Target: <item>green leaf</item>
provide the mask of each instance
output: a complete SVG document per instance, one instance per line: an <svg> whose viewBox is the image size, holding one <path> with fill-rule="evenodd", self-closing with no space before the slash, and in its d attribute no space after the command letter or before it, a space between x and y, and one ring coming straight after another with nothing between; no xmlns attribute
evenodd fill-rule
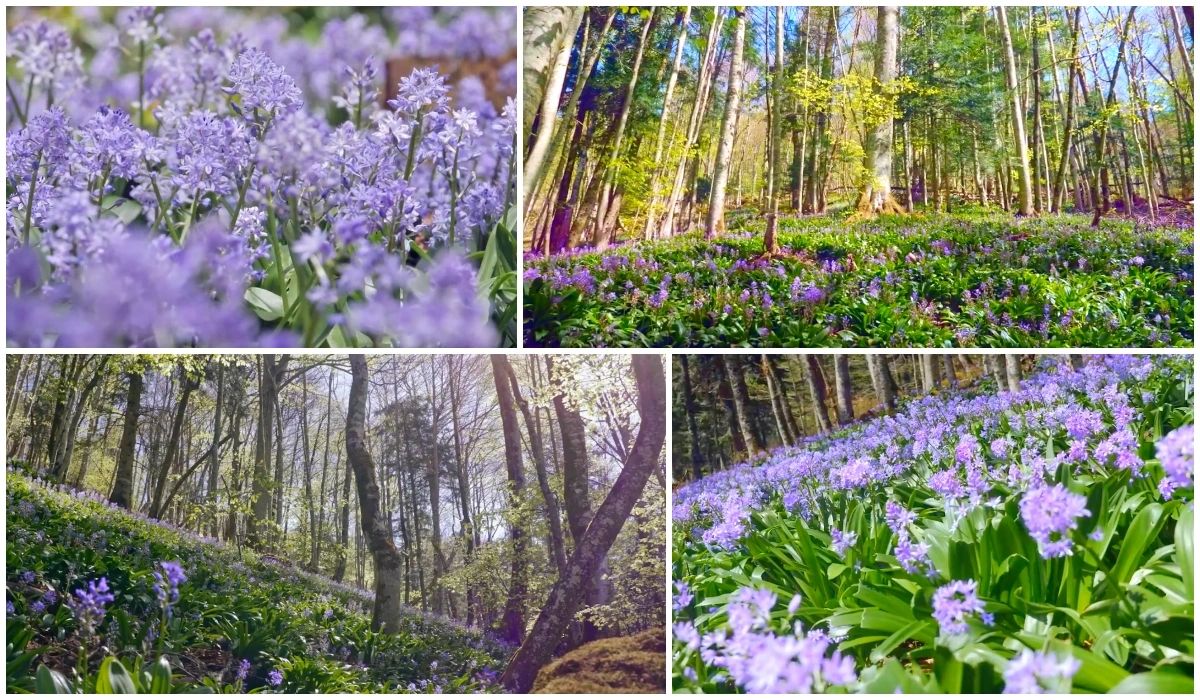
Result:
<svg viewBox="0 0 1200 700"><path fill-rule="evenodd" d="M244 298L261 320L268 322L280 319L283 315L284 306L282 298L274 292L260 287L250 287L246 292Z"/></svg>
<svg viewBox="0 0 1200 700"><path fill-rule="evenodd" d="M1175 537L1175 561L1179 567L1184 586L1185 597L1189 600L1194 600L1194 579L1195 575L1194 542L1194 512L1192 508L1184 508L1176 526Z"/></svg>
<svg viewBox="0 0 1200 700"><path fill-rule="evenodd" d="M40 694L70 694L73 692L71 686L64 676L44 665L39 666L36 675L35 689Z"/></svg>
<svg viewBox="0 0 1200 700"><path fill-rule="evenodd" d="M104 659L98 671L96 682L96 692L100 694L137 694L136 685L126 669L116 657L110 656Z"/></svg>
<svg viewBox="0 0 1200 700"><path fill-rule="evenodd" d="M1159 671L1148 672L1130 675L1107 692L1115 694L1139 694L1143 695L1158 694L1169 694L1192 695L1194 691L1194 679L1181 674Z"/></svg>
<svg viewBox="0 0 1200 700"><path fill-rule="evenodd" d="M171 692L172 684L172 674L169 662L166 657L161 657L152 665L151 672L150 692L156 694L163 694Z"/></svg>

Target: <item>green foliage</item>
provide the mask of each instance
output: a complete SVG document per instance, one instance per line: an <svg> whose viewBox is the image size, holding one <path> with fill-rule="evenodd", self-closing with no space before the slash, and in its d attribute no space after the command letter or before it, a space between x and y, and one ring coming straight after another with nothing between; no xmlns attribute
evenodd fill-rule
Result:
<svg viewBox="0 0 1200 700"><path fill-rule="evenodd" d="M952 216L937 214L851 222L839 215L781 220L779 239L784 254L774 259L761 259L761 221L747 222L744 231L710 242L695 234L608 251L527 259L525 278L525 341L530 346L597 347L717 347L740 346L791 347L847 346L852 347L1121 347L1190 345L1193 335L1193 256L1190 232L1107 219L1095 230L1081 214L1018 219L1002 212L962 209ZM819 288L825 297L815 304L795 299L794 291Z"/></svg>
<svg viewBox="0 0 1200 700"><path fill-rule="evenodd" d="M415 610L406 610L399 632L385 635L370 631L370 594L265 558L260 560L179 529L172 529L113 508L80 492L68 496L10 469L7 482L7 568L9 613L7 631L8 691L78 692L280 691L291 692L470 692L492 688L485 674L503 662L510 650L479 632ZM85 638L66 602L73 591L103 576L116 597L93 638ZM169 617L165 618L155 591L153 574L160 561L179 561L188 575ZM236 674L243 659L251 665L243 682ZM271 671L281 673L281 685L271 685Z"/></svg>

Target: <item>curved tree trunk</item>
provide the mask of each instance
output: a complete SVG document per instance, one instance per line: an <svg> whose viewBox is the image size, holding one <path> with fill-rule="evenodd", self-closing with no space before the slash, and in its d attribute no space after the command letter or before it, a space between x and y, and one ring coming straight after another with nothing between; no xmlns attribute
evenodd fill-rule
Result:
<svg viewBox="0 0 1200 700"><path fill-rule="evenodd" d="M390 524L381 507L380 491L376 478L376 468L367 445L366 426L366 407L368 390L368 372L366 356L361 354L350 354L352 379L346 422L346 446L349 465L354 473L360 505L360 523L373 560L375 595L372 617L372 630L388 633L399 632L401 613L401 600L402 562L392 537Z"/></svg>
<svg viewBox="0 0 1200 700"><path fill-rule="evenodd" d="M640 428L632 449L616 481L596 513L570 559L567 572L557 580L528 637L515 654L499 680L510 692L525 693L530 691L538 672L549 660L583 599L586 583L607 553L642 493L651 474L661 466L666 429L666 388L661 356L641 354L631 357L638 391Z"/></svg>

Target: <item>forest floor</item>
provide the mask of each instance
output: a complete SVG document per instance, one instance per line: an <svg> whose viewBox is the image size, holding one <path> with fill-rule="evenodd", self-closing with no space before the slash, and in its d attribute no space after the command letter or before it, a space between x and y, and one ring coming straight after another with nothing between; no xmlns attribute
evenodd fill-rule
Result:
<svg viewBox="0 0 1200 700"><path fill-rule="evenodd" d="M6 478L8 692L87 692L126 688L144 692L216 691L341 692L466 692L500 690L494 683L512 649L481 632L418 610L406 608L400 633L382 635L369 630L373 594L265 557L258 557L114 507L93 494L51 488L10 467ZM86 665L79 665L80 650L85 650ZM112 599L107 598L99 581L105 582Z"/></svg>
<svg viewBox="0 0 1200 700"><path fill-rule="evenodd" d="M1154 224L1139 217L1107 217L1094 229L1085 213L1018 218L999 210L962 206L953 213L920 213L855 221L844 212L780 219L778 255L762 256L762 218L731 212L729 233L709 242L698 231L664 241L632 242L601 253L586 250L525 258L525 339L528 346L601 347L823 347L1149 347L1190 345L1193 337L1194 257L1190 206Z"/></svg>

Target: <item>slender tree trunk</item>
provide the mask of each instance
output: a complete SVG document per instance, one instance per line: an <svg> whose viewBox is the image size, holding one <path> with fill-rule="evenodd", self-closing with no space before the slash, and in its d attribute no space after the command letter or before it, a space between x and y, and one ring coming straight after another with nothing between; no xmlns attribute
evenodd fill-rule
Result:
<svg viewBox="0 0 1200 700"><path fill-rule="evenodd" d="M679 355L682 373L682 390L684 397L684 408L687 416L690 444L690 457L693 480L699 480L702 476L703 459L700 452L699 435L696 418L696 409L694 397L688 355Z"/></svg>
<svg viewBox="0 0 1200 700"><path fill-rule="evenodd" d="M853 392L849 366L849 356L844 354L834 354L835 372L835 391L838 422L840 426L845 426L854 421L853 398Z"/></svg>
<svg viewBox="0 0 1200 700"><path fill-rule="evenodd" d="M823 435L831 432L833 427L829 417L827 403L827 387L818 358L815 354L805 354L806 376L810 394L818 422L819 433Z"/></svg>
<svg viewBox="0 0 1200 700"><path fill-rule="evenodd" d="M1108 170L1108 160L1106 156L1109 136L1109 128L1110 120L1108 113L1114 103L1117 80L1121 66L1125 59L1125 50L1131 28L1137 9L1136 7L1131 7L1124 22L1118 47L1116 62L1111 73L1108 91L1104 104L1105 115L1101 120L1099 143L1097 155L1098 161L1097 165L1098 173L1097 177L1102 181L1106 181ZM1092 222L1092 227L1098 227L1104 209L1107 205L1108 198L1106 194L1103 198L1104 206L1094 202L1094 212ZM1094 189L1100 189L1098 184Z"/></svg>
<svg viewBox="0 0 1200 700"><path fill-rule="evenodd" d="M778 203L778 179L782 132L782 117L781 113L783 68L783 6L776 6L775 61L772 69L771 90L772 120L770 126L769 150L770 172L768 187L767 219L764 237L764 255L773 255L778 252L777 233L779 208Z"/></svg>
<svg viewBox="0 0 1200 700"><path fill-rule="evenodd" d="M737 423L737 427L745 442L749 457L761 453L764 449L751 423L749 414L750 402L741 368L732 360L730 355L721 355L722 362L731 386L734 409Z"/></svg>
<svg viewBox="0 0 1200 700"><path fill-rule="evenodd" d="M617 127L607 166L602 175L603 179L595 220L595 247L601 251L605 250L611 242L613 231L608 222L610 215L614 221L619 207L619 199L612 194L616 183L617 164L620 157L628 118L633 106L637 85L650 31L654 24L656 8L652 8L649 16L645 18L625 96L617 122Z"/></svg>
<svg viewBox="0 0 1200 700"><path fill-rule="evenodd" d="M128 383L125 414L119 446L114 485L109 499L113 504L131 510L134 506L133 498L134 460L144 378L140 371L131 371L126 374Z"/></svg>
<svg viewBox="0 0 1200 700"><path fill-rule="evenodd" d="M1082 8L1077 6L1074 12L1071 30L1071 46L1068 58L1068 88L1065 109L1066 113L1063 130L1063 145L1054 181L1051 203L1051 211L1056 213L1061 211L1063 202L1066 172L1072 150L1072 143L1074 124L1076 74L1079 70L1078 57L1078 41Z"/></svg>
<svg viewBox="0 0 1200 700"><path fill-rule="evenodd" d="M675 89L677 85L683 58L687 45L687 33L691 9L690 6L683 8L680 16L678 37L676 37L674 57L663 100L663 110L660 116L654 151L653 168L649 182L651 190L651 199L645 222L644 238L651 238L655 232L653 226L660 197L657 188L658 180L662 170L661 165L665 142L666 129L670 116Z"/></svg>
<svg viewBox="0 0 1200 700"><path fill-rule="evenodd" d="M1016 67L1016 62L1007 15L1004 6L997 6L996 10L1004 50L1006 83L1010 94L1010 106L1020 174L1018 208L1018 214L1024 216L1034 213L1029 153L1024 124L1024 110L1021 99Z"/></svg>
<svg viewBox="0 0 1200 700"><path fill-rule="evenodd" d="M724 217L725 197L729 171L729 163L733 150L737 115L740 108L741 89L743 80L743 61L745 30L745 9L734 8L734 42L728 77L727 98L722 122L706 228L705 238L714 238L716 234L725 230Z"/></svg>
<svg viewBox="0 0 1200 700"><path fill-rule="evenodd" d="M166 447L166 451L155 476L154 481L153 499L149 512L149 517L157 519L163 517L163 500L170 471L178 453L183 424L191 394L196 386L196 382L187 375L186 370L181 368L180 372L182 384Z"/></svg>
<svg viewBox="0 0 1200 700"><path fill-rule="evenodd" d="M509 538L512 545L510 583L503 616L502 638L511 643L518 644L524 639L524 612L527 590L527 544L524 517L520 514L524 501L525 481L519 425L510 386L506 379L509 371L507 358L503 355L490 355L493 377L500 410L504 442L504 449L509 485L509 508L511 521L509 525Z"/></svg>

